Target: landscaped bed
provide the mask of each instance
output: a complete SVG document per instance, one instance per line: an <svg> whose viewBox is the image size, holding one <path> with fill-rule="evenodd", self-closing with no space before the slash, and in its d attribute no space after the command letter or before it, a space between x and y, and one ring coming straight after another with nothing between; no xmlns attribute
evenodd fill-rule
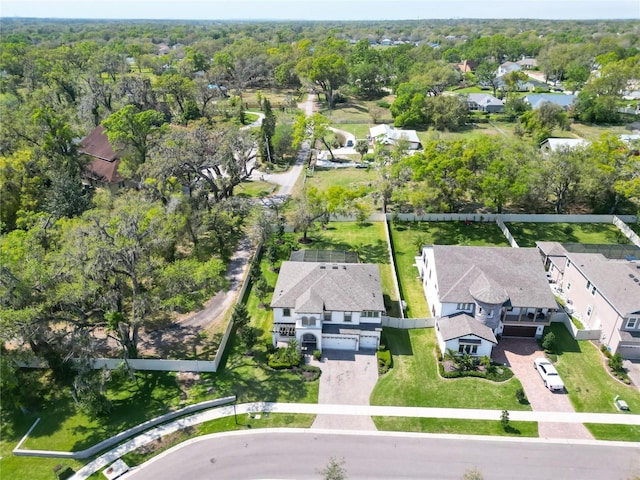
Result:
<svg viewBox="0 0 640 480"><path fill-rule="evenodd" d="M607 244L629 244L629 241L615 225L607 223L549 223L509 222L506 225L520 247L535 247L535 241L554 241L562 243Z"/></svg>

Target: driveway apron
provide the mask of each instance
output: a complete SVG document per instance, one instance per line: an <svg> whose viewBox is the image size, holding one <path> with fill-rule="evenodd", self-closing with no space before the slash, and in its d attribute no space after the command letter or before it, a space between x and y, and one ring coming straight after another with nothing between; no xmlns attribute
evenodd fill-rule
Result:
<svg viewBox="0 0 640 480"><path fill-rule="evenodd" d="M324 350L321 361L317 361L310 357L308 363L319 367L322 371L319 388L319 404L348 405L369 405L370 396L378 378L376 352L361 351L357 352L336 350ZM311 428L362 430L377 430L370 416L326 415L318 414Z"/></svg>
<svg viewBox="0 0 640 480"><path fill-rule="evenodd" d="M544 357L544 353L533 339L503 338L493 350L493 356L496 361L506 363L513 371L515 375L520 381L533 411L575 412L566 393L552 392L545 387L539 374L533 366L533 362L536 357ZM545 438L593 439L593 437L583 424L577 424L539 422L539 436Z"/></svg>

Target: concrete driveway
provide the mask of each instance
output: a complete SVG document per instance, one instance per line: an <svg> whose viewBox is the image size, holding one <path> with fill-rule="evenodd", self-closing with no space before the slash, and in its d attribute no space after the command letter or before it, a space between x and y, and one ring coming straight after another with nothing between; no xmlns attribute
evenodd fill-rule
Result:
<svg viewBox="0 0 640 480"><path fill-rule="evenodd" d="M539 374L533 366L533 362L536 357L544 357L544 353L534 339L503 338L494 349L492 356L496 361L507 364L513 371L515 375L520 381L533 411L575 412L566 393L552 392L545 387ZM539 427L539 436L549 438L563 438L592 439L593 437L582 424L570 424L544 423L540 422Z"/></svg>
<svg viewBox="0 0 640 480"><path fill-rule="evenodd" d="M361 351L357 352L337 350L324 350L321 361L316 361L311 356L307 363L320 367L322 371L319 388L319 404L369 405L370 395L378 379L377 362L375 351ZM311 428L359 430L377 430L370 416L327 415L318 415Z"/></svg>

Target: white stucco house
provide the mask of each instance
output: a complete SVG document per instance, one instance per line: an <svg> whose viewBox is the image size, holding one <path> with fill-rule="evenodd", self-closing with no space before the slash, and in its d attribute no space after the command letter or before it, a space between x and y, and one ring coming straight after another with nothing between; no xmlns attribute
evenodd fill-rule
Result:
<svg viewBox="0 0 640 480"><path fill-rule="evenodd" d="M489 355L497 336L541 337L545 326L550 325L550 314L557 308L557 304L549 286L542 261L536 248L522 248L431 245L423 247L421 256L415 258L426 297L436 321L436 330L439 342L446 347L462 353L467 352L473 355ZM447 343L457 339L458 344Z"/></svg>
<svg viewBox="0 0 640 480"><path fill-rule="evenodd" d="M328 349L335 349L356 351L362 349L378 349L382 327L382 317L385 313L385 309L378 264L333 263L285 261L280 269L271 304L274 314L272 340L274 345L296 339L303 349L308 351Z"/></svg>
<svg viewBox="0 0 640 480"><path fill-rule="evenodd" d="M463 354L467 353L473 356L491 356L493 346L497 344L497 340L491 328L477 321L467 314L460 314L452 316L440 318L435 327L437 341L441 352L445 352L449 349L459 354Z"/></svg>

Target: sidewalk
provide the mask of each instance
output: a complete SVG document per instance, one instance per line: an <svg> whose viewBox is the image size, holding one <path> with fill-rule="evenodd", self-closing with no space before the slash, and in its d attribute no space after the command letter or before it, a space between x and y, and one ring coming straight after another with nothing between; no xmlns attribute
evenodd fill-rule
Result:
<svg viewBox="0 0 640 480"><path fill-rule="evenodd" d="M282 403L268 403L257 402L237 405L235 413L239 415L262 412L313 414L385 416L490 420L499 421L502 411L495 410L379 406ZM152 429L142 434L102 455L82 468L73 476L71 480L83 480L126 454L163 436L184 428L212 420L235 415L233 406L226 406L198 413ZM509 411L510 421L527 421L569 423L596 423L607 424L640 425L640 415L622 414L515 411ZM572 440L570 442L599 444L598 441L585 440L581 441ZM539 437L539 441L549 441ZM618 442L626 445L630 442Z"/></svg>

